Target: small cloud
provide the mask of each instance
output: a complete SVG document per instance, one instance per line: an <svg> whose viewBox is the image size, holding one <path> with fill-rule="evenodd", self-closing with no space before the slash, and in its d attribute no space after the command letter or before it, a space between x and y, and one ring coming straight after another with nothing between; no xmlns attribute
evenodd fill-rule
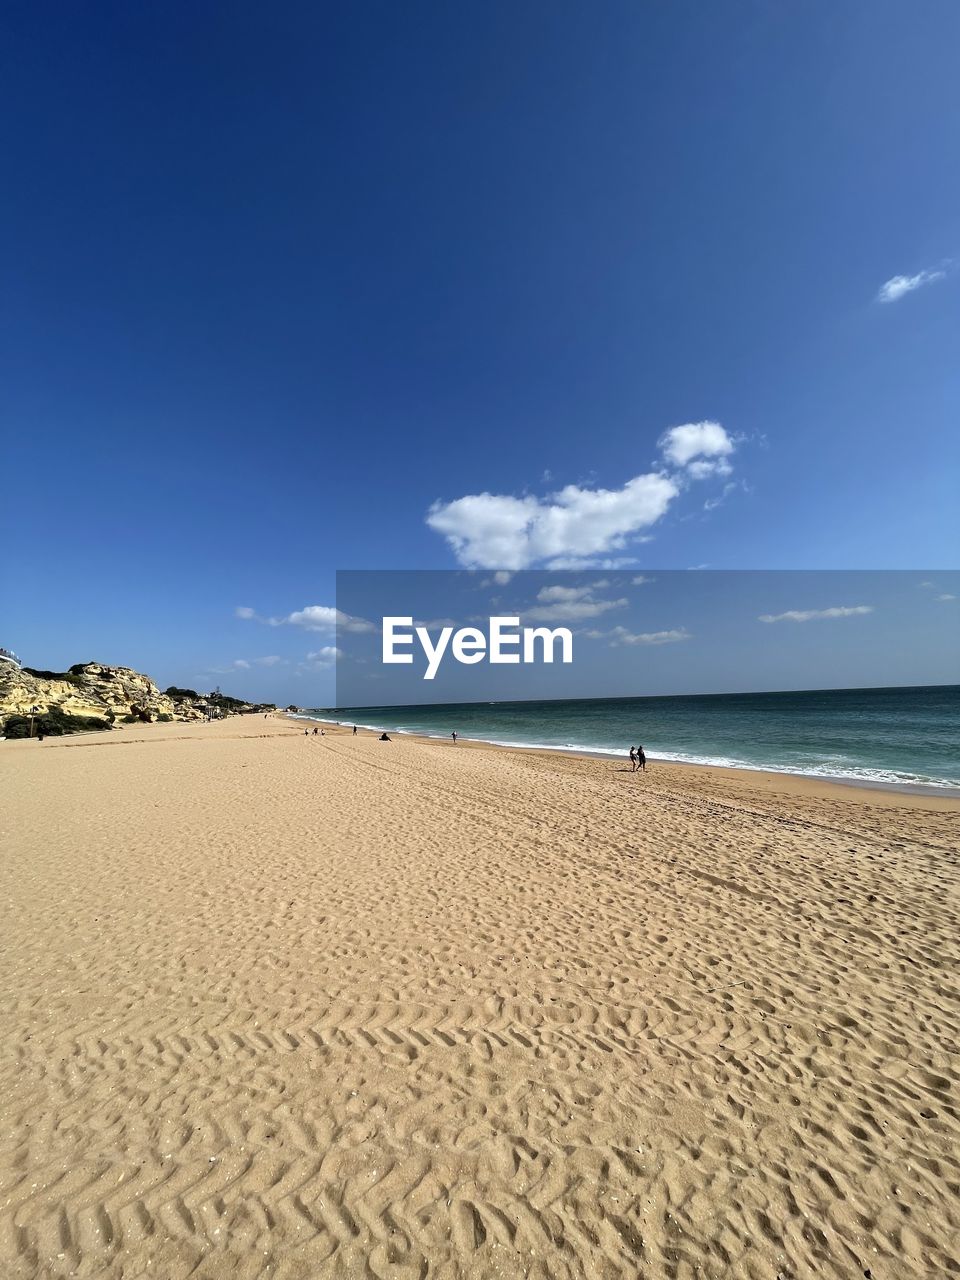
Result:
<svg viewBox="0 0 960 1280"><path fill-rule="evenodd" d="M655 581L655 579L641 574L636 576L631 579L631 585L636 586L646 585Z"/></svg>
<svg viewBox="0 0 960 1280"><path fill-rule="evenodd" d="M610 584L606 579L598 582L582 586L571 586L557 585L542 588L538 593L536 598L540 603L548 604L591 599L594 592L608 588Z"/></svg>
<svg viewBox="0 0 960 1280"><path fill-rule="evenodd" d="M782 621L805 622L812 620L832 619L866 615L873 612L873 606L861 605L848 607L835 607L819 610L791 610L775 615L760 615L758 620L765 623L774 623Z"/></svg>
<svg viewBox="0 0 960 1280"><path fill-rule="evenodd" d="M692 638L691 634L684 627L647 633L632 633L627 629L621 626L616 626L608 635L612 645L660 645L681 642Z"/></svg>
<svg viewBox="0 0 960 1280"><path fill-rule="evenodd" d="M342 655L342 651L335 646L328 645L306 654L306 663L317 669L324 669L333 665Z"/></svg>
<svg viewBox="0 0 960 1280"><path fill-rule="evenodd" d="M933 599L939 602L948 602L956 599L955 594L941 591L936 583L931 581L923 581L917 585L921 588L937 592Z"/></svg>
<svg viewBox="0 0 960 1280"><path fill-rule="evenodd" d="M239 607L234 611L237 617L274 627L287 625L295 626L308 631L329 632L338 628L352 632L371 632L377 629L369 621L346 614L331 606L310 605L281 617L259 615L256 611L248 607Z"/></svg>
<svg viewBox="0 0 960 1280"><path fill-rule="evenodd" d="M271 625L292 625L311 631L328 631L339 629L350 632L371 632L376 629L373 624L364 619L354 617L332 607L312 605L294 612L279 620L271 619Z"/></svg>
<svg viewBox="0 0 960 1280"><path fill-rule="evenodd" d="M735 481L731 481L725 484L721 493L705 500L704 505L704 510L711 511L722 505L725 500L741 486Z"/></svg>
<svg viewBox="0 0 960 1280"><path fill-rule="evenodd" d="M627 599L601 600L595 599L595 593L610 587L610 581L603 579L596 582L578 586L552 585L541 588L537 595L537 604L523 611L524 619L532 621L564 621L577 622L596 617L617 608L626 607Z"/></svg>
<svg viewBox="0 0 960 1280"><path fill-rule="evenodd" d="M233 668L243 670L249 669L251 665L249 661L241 659L237 659L232 664Z"/></svg>
<svg viewBox="0 0 960 1280"><path fill-rule="evenodd" d="M927 285L946 278L947 272L945 268L923 270L912 276L898 275L891 278L882 285L876 296L876 301L884 304L896 302L907 294Z"/></svg>
<svg viewBox="0 0 960 1280"><path fill-rule="evenodd" d="M632 557L606 557L602 558L588 557L562 557L551 560L546 566L550 571L579 571L591 569L611 570L634 566L637 558ZM644 543L652 541L652 536L641 536L631 540L637 543Z"/></svg>
<svg viewBox="0 0 960 1280"><path fill-rule="evenodd" d="M670 428L660 437L659 446L666 461L675 466L685 468L692 479L703 479L716 474L727 475L731 469L728 459L736 447L736 443L721 424L714 421L706 420L701 422L684 424Z"/></svg>
<svg viewBox="0 0 960 1280"><path fill-rule="evenodd" d="M629 602L624 598L619 599L594 601L589 599L572 600L537 606L523 610L524 621L560 622L578 622L603 615L611 610L626 607Z"/></svg>

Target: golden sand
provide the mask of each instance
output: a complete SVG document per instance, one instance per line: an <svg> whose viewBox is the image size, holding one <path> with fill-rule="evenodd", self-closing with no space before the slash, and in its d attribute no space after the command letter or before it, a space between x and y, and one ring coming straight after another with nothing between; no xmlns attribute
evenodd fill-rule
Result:
<svg viewBox="0 0 960 1280"><path fill-rule="evenodd" d="M0 1056L0 1277L277 1277L593 1277L924 1280L957 1272L960 1238L958 804L763 776L661 766L636 777L616 762L340 734L306 738L295 723L250 718L211 725L130 727L106 736L0 744L3 819Z"/></svg>

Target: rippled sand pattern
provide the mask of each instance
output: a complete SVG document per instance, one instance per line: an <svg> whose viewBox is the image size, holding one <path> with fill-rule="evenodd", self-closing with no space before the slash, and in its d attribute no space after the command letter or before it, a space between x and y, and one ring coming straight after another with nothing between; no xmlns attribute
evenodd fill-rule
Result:
<svg viewBox="0 0 960 1280"><path fill-rule="evenodd" d="M159 726L61 742L0 744L3 854L0 1049L0 1276L132 1278L565 1277L927 1280L960 1273L960 1178L957 811L944 805L822 790L674 767L636 778L615 764L366 737L305 738L293 724L258 720L211 726Z"/></svg>

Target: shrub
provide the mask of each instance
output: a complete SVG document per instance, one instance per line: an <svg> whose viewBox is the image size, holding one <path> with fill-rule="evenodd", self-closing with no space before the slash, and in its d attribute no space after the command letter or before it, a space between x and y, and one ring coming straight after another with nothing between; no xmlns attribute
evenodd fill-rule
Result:
<svg viewBox="0 0 960 1280"><path fill-rule="evenodd" d="M63 681L79 687L84 683L81 676L73 671L61 672L24 667L21 669L24 673L39 679Z"/></svg>
<svg viewBox="0 0 960 1280"><path fill-rule="evenodd" d="M7 718L4 727L4 734L7 739L19 739L29 737L29 718L14 715Z"/></svg>
<svg viewBox="0 0 960 1280"><path fill-rule="evenodd" d="M164 691L167 696L175 701L194 700L199 699L200 695L195 691L191 689L172 686Z"/></svg>
<svg viewBox="0 0 960 1280"><path fill-rule="evenodd" d="M158 721L163 722L169 722L173 721L173 717L171 714L163 712L158 715Z"/></svg>
<svg viewBox="0 0 960 1280"><path fill-rule="evenodd" d="M208 700L212 705L220 707L225 711L235 711L247 705L243 700L231 697L226 695L216 693L210 695Z"/></svg>
<svg viewBox="0 0 960 1280"><path fill-rule="evenodd" d="M69 733L108 730L111 726L108 720L97 717L68 715L57 708L51 708L48 712L33 718L34 728L33 736L61 736ZM4 734L9 739L20 739L30 737L30 718L25 716L10 716L4 726Z"/></svg>

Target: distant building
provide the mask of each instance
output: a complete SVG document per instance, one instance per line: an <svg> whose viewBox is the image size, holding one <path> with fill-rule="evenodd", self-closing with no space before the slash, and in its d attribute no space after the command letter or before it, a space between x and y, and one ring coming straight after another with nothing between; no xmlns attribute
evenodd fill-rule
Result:
<svg viewBox="0 0 960 1280"><path fill-rule="evenodd" d="M18 670L22 668L22 661L13 651L6 648L0 647L0 658L3 662L11 665Z"/></svg>

